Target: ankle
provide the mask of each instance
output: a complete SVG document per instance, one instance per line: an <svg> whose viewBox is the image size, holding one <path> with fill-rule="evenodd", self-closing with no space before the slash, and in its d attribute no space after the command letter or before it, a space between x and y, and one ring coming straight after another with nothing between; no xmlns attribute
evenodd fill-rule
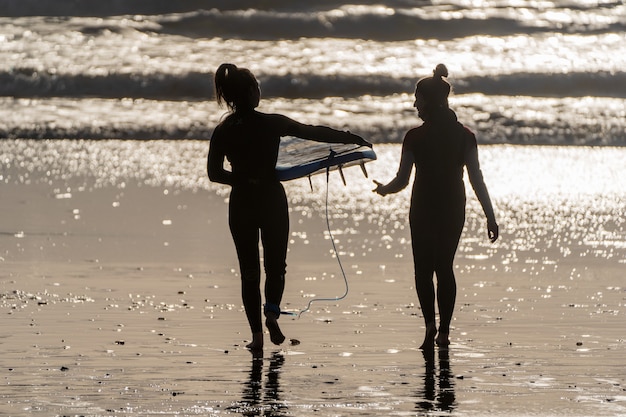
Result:
<svg viewBox="0 0 626 417"><path fill-rule="evenodd" d="M277 320L280 316L281 312L279 304L267 303L264 306L264 313L266 317L270 319Z"/></svg>
<svg viewBox="0 0 626 417"><path fill-rule="evenodd" d="M449 330L448 332L444 332L440 331L437 336L437 337L435 341L438 346L446 346L450 345L449 334Z"/></svg>
<svg viewBox="0 0 626 417"><path fill-rule="evenodd" d="M280 316L280 315L274 312L270 311L266 311L265 313L265 317L270 320L277 321Z"/></svg>
<svg viewBox="0 0 626 417"><path fill-rule="evenodd" d="M264 342L263 337L263 332L255 332L253 333L252 334L252 342L245 346L247 347L247 348L254 351L263 349Z"/></svg>

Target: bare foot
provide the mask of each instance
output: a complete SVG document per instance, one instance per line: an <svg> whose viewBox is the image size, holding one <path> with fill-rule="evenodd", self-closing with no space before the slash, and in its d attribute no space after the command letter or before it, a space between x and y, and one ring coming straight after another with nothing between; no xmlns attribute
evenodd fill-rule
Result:
<svg viewBox="0 0 626 417"><path fill-rule="evenodd" d="M440 332L437 336L437 337L435 341L438 346L442 347L446 347L450 345L449 334L450 333L444 333Z"/></svg>
<svg viewBox="0 0 626 417"><path fill-rule="evenodd" d="M277 321L278 317L275 313L266 313L266 321L265 323L270 333L270 339L275 345L279 345L283 343L285 339L285 337L281 331Z"/></svg>
<svg viewBox="0 0 626 417"><path fill-rule="evenodd" d="M247 345L246 344L246 348L254 352L255 351L261 351L263 348L263 335L262 331L257 333L253 333L253 338L252 342Z"/></svg>
<svg viewBox="0 0 626 417"><path fill-rule="evenodd" d="M426 326L426 331L424 341L420 347L420 349L425 350L433 347L436 334L437 334L437 329L435 323L428 323Z"/></svg>

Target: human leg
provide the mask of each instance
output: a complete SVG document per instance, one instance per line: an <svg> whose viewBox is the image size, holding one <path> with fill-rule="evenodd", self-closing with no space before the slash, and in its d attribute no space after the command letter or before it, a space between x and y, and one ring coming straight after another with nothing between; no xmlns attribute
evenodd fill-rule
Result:
<svg viewBox="0 0 626 417"><path fill-rule="evenodd" d="M452 318L455 305L456 295L457 291L455 277L452 268L437 268L437 300L440 318L439 331L437 336L436 343L441 346L445 346L450 344L449 337L450 329L450 325Z"/></svg>
<svg viewBox="0 0 626 417"><path fill-rule="evenodd" d="M437 301L439 310L440 320L439 330L440 334L449 334L450 326L454 310L457 290L455 278L452 266L451 265L437 268Z"/></svg>
<svg viewBox="0 0 626 417"><path fill-rule="evenodd" d="M241 293L246 315L252 334L253 341L247 347L253 350L262 349L263 345L261 308L260 275L260 258L258 246L259 236L258 227L254 220L254 213L250 211L251 204L234 191L231 195L231 200L229 208L229 225L237 253L239 263L241 279Z"/></svg>
<svg viewBox="0 0 626 417"><path fill-rule="evenodd" d="M285 285L286 260L289 232L289 223L287 201L282 185L277 184L270 189L271 198L264 200L268 203L264 210L263 221L261 227L261 236L264 253L264 264L266 276L265 287L265 307L266 325L270 333L270 338L273 343L279 345L286 339L277 323L280 316L280 307Z"/></svg>
<svg viewBox="0 0 626 417"><path fill-rule="evenodd" d="M426 329L423 343L420 347L421 350L427 348L433 344L437 331L435 316L435 291L433 283L433 275L432 271L423 270L416 272L415 278L416 289L423 315Z"/></svg>
<svg viewBox="0 0 626 417"><path fill-rule="evenodd" d="M437 331L435 316L435 290L433 280L433 272L434 274L432 255L432 249L426 241L423 235L414 234L412 238L412 244L415 275L415 286L424 319L426 329L424 339L420 349L425 349L432 347Z"/></svg>
<svg viewBox="0 0 626 417"><path fill-rule="evenodd" d="M464 216L456 223L456 227L442 228L442 232L436 242L435 263L435 270L437 278L437 302L440 316L439 331L436 341L439 346L446 346L450 344L449 337L450 329L450 325L453 315L455 305L457 290L453 263L463 226Z"/></svg>

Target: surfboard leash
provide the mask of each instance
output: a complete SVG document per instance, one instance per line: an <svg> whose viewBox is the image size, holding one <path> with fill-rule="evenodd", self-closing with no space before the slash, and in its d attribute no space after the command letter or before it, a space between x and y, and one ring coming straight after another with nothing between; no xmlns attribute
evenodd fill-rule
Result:
<svg viewBox="0 0 626 417"><path fill-rule="evenodd" d="M338 301L344 299L347 295L349 291L349 284L339 255L331 229L329 217L328 203L329 201L329 181L330 165L326 169L326 185L325 208L326 225L335 255L345 284L345 289L344 294L338 297L326 298L314 298L310 300L306 308L302 310L297 314L298 318L305 312L309 311L313 302L326 301ZM332 160L337 153L331 149L328 159ZM294 315L296 314L290 313Z"/></svg>

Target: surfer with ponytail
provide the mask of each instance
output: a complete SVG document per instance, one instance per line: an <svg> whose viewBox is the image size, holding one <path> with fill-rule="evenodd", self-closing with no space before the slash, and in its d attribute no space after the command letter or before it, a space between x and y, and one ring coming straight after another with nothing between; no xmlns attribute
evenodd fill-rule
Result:
<svg viewBox="0 0 626 417"><path fill-rule="evenodd" d="M283 115L262 113L256 110L260 103L261 93L257 79L248 69L227 63L219 66L214 77L217 102L228 106L229 114L215 129L210 141L207 165L208 176L211 181L231 186L229 205L229 225L239 261L244 308L252 334L252 342L246 346L252 351L260 351L263 347L262 312L272 342L278 346L286 339L277 323L281 312L280 306L285 284L286 260L289 233L288 207L284 188L277 178L275 170L281 136L292 136L315 141L333 143L349 143L372 146L358 135L324 126L314 126L300 123ZM262 306L259 235L263 246L265 281L264 292L265 302ZM230 164L230 170L224 167L226 159Z"/></svg>
<svg viewBox="0 0 626 417"><path fill-rule="evenodd" d="M416 170L412 193L409 215L414 263L416 290L423 314L426 328L424 340L420 348L424 349L431 348L435 343L443 348L450 344L449 334L456 296L456 283L453 268L453 262L465 220L465 207L466 199L463 172L466 168L470 182L481 204L487 219L487 234L491 242L495 242L499 233L493 208L480 168L475 135L458 121L455 113L449 108L448 99L451 87L447 81L448 71L445 65L439 63L433 72L433 76L420 79L416 85L414 106L425 123L408 131L403 141L400 165L395 178L385 185L377 181L374 191L382 196L398 192L407 186L414 166ZM435 300L439 311L439 327L437 328L435 317ZM436 292L433 281L434 273L438 279Z"/></svg>

